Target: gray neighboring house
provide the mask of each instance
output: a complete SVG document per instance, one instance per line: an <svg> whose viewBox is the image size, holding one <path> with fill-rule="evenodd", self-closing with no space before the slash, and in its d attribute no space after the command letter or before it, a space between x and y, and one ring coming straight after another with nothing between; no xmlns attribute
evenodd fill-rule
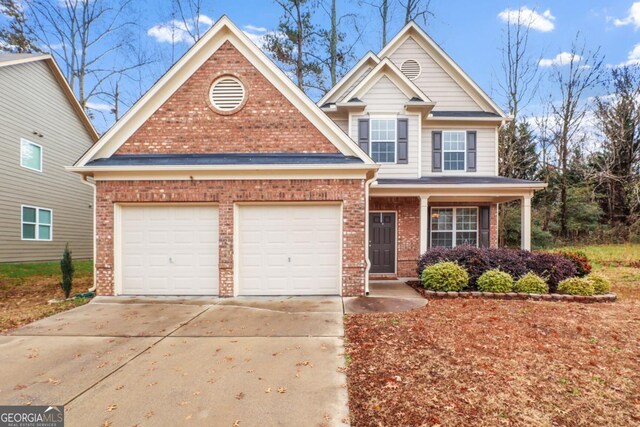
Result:
<svg viewBox="0 0 640 427"><path fill-rule="evenodd" d="M92 187L82 182L76 175L66 171L65 166L73 164L99 137L52 57L45 54L0 54L0 262L42 261L59 259L67 241L75 258L91 258L93 254L93 211L94 193Z"/></svg>

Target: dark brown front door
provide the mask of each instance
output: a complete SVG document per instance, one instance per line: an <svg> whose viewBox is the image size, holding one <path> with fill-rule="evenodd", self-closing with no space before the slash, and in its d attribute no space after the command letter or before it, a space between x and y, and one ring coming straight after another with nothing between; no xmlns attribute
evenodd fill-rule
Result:
<svg viewBox="0 0 640 427"><path fill-rule="evenodd" d="M395 273L395 256L396 234L396 214L391 212L371 212L369 218L370 222L369 241L369 255L371 263L370 273Z"/></svg>

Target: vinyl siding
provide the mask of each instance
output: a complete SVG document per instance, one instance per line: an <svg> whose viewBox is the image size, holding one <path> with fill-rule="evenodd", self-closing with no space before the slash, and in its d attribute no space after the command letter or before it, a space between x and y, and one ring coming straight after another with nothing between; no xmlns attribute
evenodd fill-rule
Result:
<svg viewBox="0 0 640 427"><path fill-rule="evenodd" d="M349 101L343 98L345 98L372 70L372 67L366 67L361 73L352 85L351 85L338 96L337 101L338 102L345 101Z"/></svg>
<svg viewBox="0 0 640 427"><path fill-rule="evenodd" d="M483 127L459 125L457 126L433 127L431 126L423 127L422 132L422 176L437 175L463 175L468 174L490 176L497 176L495 165L496 135L496 127ZM432 152L431 133L435 130L464 130L477 132L477 172L444 172L432 173Z"/></svg>
<svg viewBox="0 0 640 427"><path fill-rule="evenodd" d="M408 97L399 89L395 85L388 77L384 76L361 98L367 105L364 115L353 115L351 119L351 138L357 141L358 137L358 118L365 117L375 117L377 114L386 116L390 116L409 119L408 146L408 164L382 164L378 172L378 178L418 178L419 152L419 115L405 115L404 104L408 101Z"/></svg>
<svg viewBox="0 0 640 427"><path fill-rule="evenodd" d="M416 60L421 65L421 73L413 82L433 101L437 103L433 110L450 111L482 111L482 109L467 93L463 88L459 86L451 76L410 36L389 58L399 69L404 61L410 59Z"/></svg>
<svg viewBox="0 0 640 427"><path fill-rule="evenodd" d="M43 60L20 65L0 67L0 262L54 260L61 256L65 243L68 242L75 258L91 258L93 250L93 189L80 181L80 177L64 170L65 166L72 165L92 144L91 137L79 119L49 68ZM53 213L53 241L21 241L21 208L23 204L51 209ZM20 143L21 137L43 146L43 173L20 167ZM34 131L44 136L33 135Z"/></svg>

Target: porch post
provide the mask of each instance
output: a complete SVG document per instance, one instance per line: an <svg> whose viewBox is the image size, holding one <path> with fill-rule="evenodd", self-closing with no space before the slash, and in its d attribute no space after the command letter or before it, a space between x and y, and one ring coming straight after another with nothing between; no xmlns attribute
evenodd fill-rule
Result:
<svg viewBox="0 0 640 427"><path fill-rule="evenodd" d="M527 250L531 250L531 198L533 197L529 194L523 197L521 201L521 248Z"/></svg>
<svg viewBox="0 0 640 427"><path fill-rule="evenodd" d="M427 251L428 241L428 227L429 215L428 202L429 196L420 195L420 255Z"/></svg>

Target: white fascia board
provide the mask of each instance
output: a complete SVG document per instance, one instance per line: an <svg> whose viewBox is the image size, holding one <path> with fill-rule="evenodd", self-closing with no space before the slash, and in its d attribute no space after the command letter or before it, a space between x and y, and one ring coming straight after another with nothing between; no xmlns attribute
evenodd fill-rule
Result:
<svg viewBox="0 0 640 427"><path fill-rule="evenodd" d="M359 74L359 72L363 71L363 67L370 61L377 65L381 60L372 52L370 51L365 54L357 64L353 66L351 70L346 74L322 97L320 101L318 101L317 105L321 106L325 104L328 100L346 85L352 78Z"/></svg>
<svg viewBox="0 0 640 427"><path fill-rule="evenodd" d="M377 170L381 166L377 164L370 164L358 163L356 164L279 164L257 165L147 165L125 166L72 166L64 167L67 171L84 174L95 172L143 172L147 171L151 172L170 171L251 171L255 170L266 171L291 170L311 171L316 170Z"/></svg>

